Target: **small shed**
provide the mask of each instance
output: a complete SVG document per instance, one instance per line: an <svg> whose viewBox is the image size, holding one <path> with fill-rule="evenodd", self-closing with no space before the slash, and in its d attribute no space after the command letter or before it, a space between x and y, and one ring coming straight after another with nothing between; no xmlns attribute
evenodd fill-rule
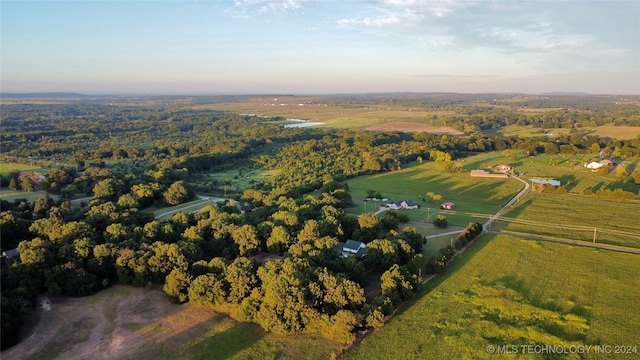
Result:
<svg viewBox="0 0 640 360"><path fill-rule="evenodd" d="M496 166L496 170L499 171L510 171L514 168L511 165L507 164L499 164Z"/></svg>
<svg viewBox="0 0 640 360"><path fill-rule="evenodd" d="M441 208L444 209L453 209L455 206L456 205L452 202L446 202L442 204L441 203Z"/></svg>

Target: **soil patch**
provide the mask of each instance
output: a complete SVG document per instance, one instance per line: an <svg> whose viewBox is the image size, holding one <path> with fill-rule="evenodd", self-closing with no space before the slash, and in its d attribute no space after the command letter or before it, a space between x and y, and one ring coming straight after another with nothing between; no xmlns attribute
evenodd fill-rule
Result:
<svg viewBox="0 0 640 360"><path fill-rule="evenodd" d="M162 291L120 285L116 285L92 296L81 298L53 298L44 300L43 307L38 309L40 322L32 328L32 334L20 343L3 352L0 357L4 360L33 359L138 359L138 354L165 343L175 344L180 342L188 343L190 337L206 332L205 328L218 320L221 315L209 309L187 305L179 305L170 303Z"/></svg>

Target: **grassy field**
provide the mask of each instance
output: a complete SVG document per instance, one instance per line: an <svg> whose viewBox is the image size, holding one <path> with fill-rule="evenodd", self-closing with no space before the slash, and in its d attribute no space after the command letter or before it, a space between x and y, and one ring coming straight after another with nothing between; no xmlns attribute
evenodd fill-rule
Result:
<svg viewBox="0 0 640 360"><path fill-rule="evenodd" d="M49 169L42 168L39 166L34 166L16 163L6 162L2 162L0 165L0 174L5 177L9 176L11 172L16 171L22 172L23 171L29 172L30 171L34 171L38 172L43 175L47 173Z"/></svg>
<svg viewBox="0 0 640 360"><path fill-rule="evenodd" d="M489 346L533 344L544 345L634 345L640 347L637 335L640 330L640 312L638 308L640 296L640 262L637 255L532 241L497 235L486 235L456 259L443 275L437 277L420 290L419 295L399 312L380 330L367 337L346 355L344 359L492 359L504 357L486 352ZM580 357L560 356L556 358L602 359L602 355L590 353ZM540 359L557 357L531 354L522 357L528 359ZM638 358L638 354L633 354L622 358Z"/></svg>
<svg viewBox="0 0 640 360"><path fill-rule="evenodd" d="M491 167L501 163L507 163L513 165L515 172L522 173L522 178L526 180L533 178L543 178L560 180L562 185L571 193L579 193L588 189L594 192L600 189L610 189L621 188L639 195L640 186L635 184L631 178L618 179L615 174L615 170L603 175L585 168L584 164L598 158L592 154L581 154L573 155L561 154L557 155L539 154L531 157L518 150L512 150L505 152L492 152L475 155L461 160L466 171L475 169ZM636 158L622 160L621 165L626 167L628 174L639 168L640 160ZM515 156L516 160L508 159L509 152Z"/></svg>
<svg viewBox="0 0 640 360"><path fill-rule="evenodd" d="M278 172L274 170L268 171L256 168L243 168L241 169L236 169L211 173L200 174L197 178L193 179L193 182L202 185L214 182L218 184L218 190L224 191L224 187L230 193L234 192L241 193L246 189L252 187L254 182L259 182L274 175Z"/></svg>
<svg viewBox="0 0 640 360"><path fill-rule="evenodd" d="M456 204L455 212L447 212L447 218L450 225L466 226L470 221L481 221L488 218L489 214L493 214L522 188L521 183L511 179L472 178L468 173L453 174L444 173L442 163L426 162L422 164L415 164L402 170L386 173L359 177L348 181L349 189L355 205L347 210L349 213L360 214L364 212L375 212L375 205L383 205L383 203L370 201L363 203L367 190L375 190L380 192L382 196L394 201L411 200L421 205L420 209L414 210L402 210L412 221L425 221L429 216L429 222L433 220L433 214L439 212L438 204L420 201L418 197L424 197L427 192L431 192L442 195L442 202L451 201Z"/></svg>
<svg viewBox="0 0 640 360"><path fill-rule="evenodd" d="M640 212L640 201L636 200L632 201L614 200L568 194L538 193L530 193L524 196L515 207L503 215L504 220L493 223L491 229L501 229L530 234L537 234L574 240L593 241L594 229L596 234L596 242L640 248L640 235L637 229Z"/></svg>
<svg viewBox="0 0 640 360"><path fill-rule="evenodd" d="M0 188L0 199L3 200L12 201L16 199L20 199L24 198L30 201L35 201L39 199L47 196L47 192L43 191L25 192L17 190L11 190L7 188ZM54 195L49 195L56 200L59 197Z"/></svg>
<svg viewBox="0 0 640 360"><path fill-rule="evenodd" d="M603 137L609 137L622 140L629 139L633 139L640 135L640 127L634 126L623 126L603 125L603 126L579 128L583 134L597 135ZM542 129L529 126L510 125L499 129L497 133L507 136L538 137L546 134L561 135L566 135L570 133L571 129L567 128L549 129Z"/></svg>
<svg viewBox="0 0 640 360"><path fill-rule="evenodd" d="M375 106L327 102L323 98L305 97L291 97L281 96L274 100L274 98L258 97L239 102L218 103L194 106L194 108L230 111L238 113L271 116L278 116L288 118L302 119L317 122L323 122L327 126L336 127L363 128L374 125L397 122L432 124L434 117L452 115L454 111L436 111L428 110L417 107L408 107L395 104L391 102L379 104Z"/></svg>

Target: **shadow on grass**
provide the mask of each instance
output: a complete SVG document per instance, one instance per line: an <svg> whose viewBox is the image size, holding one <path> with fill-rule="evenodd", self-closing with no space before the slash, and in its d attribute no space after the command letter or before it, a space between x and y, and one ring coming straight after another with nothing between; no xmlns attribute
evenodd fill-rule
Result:
<svg viewBox="0 0 640 360"><path fill-rule="evenodd" d="M189 345L188 353L194 358L199 359L227 359L232 357L238 353L253 346L257 342L266 336L266 332L256 324L235 322L237 323L221 332L208 337L203 337Z"/></svg>
<svg viewBox="0 0 640 360"><path fill-rule="evenodd" d="M577 178L573 175L566 174L568 175L559 176L558 179L562 185L563 186L565 187L567 191L571 191L574 187L580 183L580 180L576 179Z"/></svg>
<svg viewBox="0 0 640 360"><path fill-rule="evenodd" d="M468 261L485 247L496 235L484 234L479 237L462 253L457 256L451 261L443 272L437 275L418 290L415 296L401 305L391 320L391 321L409 309L424 297L429 294L435 289L450 278L454 274L467 264ZM425 275L426 277L430 275Z"/></svg>

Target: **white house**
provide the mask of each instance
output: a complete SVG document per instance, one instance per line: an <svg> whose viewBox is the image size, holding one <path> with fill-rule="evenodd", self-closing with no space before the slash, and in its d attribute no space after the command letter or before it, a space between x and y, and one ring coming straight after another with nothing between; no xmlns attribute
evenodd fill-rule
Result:
<svg viewBox="0 0 640 360"><path fill-rule="evenodd" d="M393 210L406 209L418 209L419 205L409 200L410 201L393 202L387 203L387 207Z"/></svg>

